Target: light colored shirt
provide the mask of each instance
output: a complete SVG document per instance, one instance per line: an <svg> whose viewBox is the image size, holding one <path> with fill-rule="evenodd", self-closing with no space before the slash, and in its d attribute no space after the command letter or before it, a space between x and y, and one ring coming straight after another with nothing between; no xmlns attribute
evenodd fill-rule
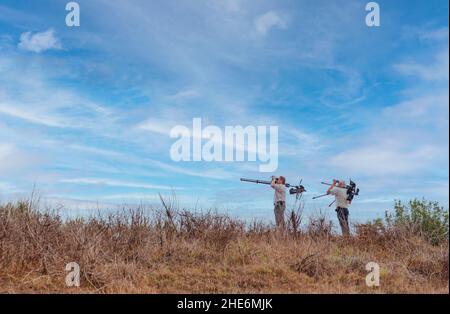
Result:
<svg viewBox="0 0 450 314"><path fill-rule="evenodd" d="M285 185L281 184L273 184L271 185L274 190L275 190L274 199L274 204L275 204L280 201L285 202L286 196L286 189Z"/></svg>
<svg viewBox="0 0 450 314"><path fill-rule="evenodd" d="M336 186L331 189L330 194L335 196L336 202L336 206L339 207L344 208L348 208L349 206L349 202L347 199L348 197L346 188L341 188Z"/></svg>

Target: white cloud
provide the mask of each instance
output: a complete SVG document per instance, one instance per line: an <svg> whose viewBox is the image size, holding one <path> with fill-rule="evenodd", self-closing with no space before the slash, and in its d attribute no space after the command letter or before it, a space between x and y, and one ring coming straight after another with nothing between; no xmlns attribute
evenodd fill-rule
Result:
<svg viewBox="0 0 450 314"><path fill-rule="evenodd" d="M416 62L408 62L395 65L394 68L399 72L406 75L416 76L428 81L442 81L449 80L449 52L448 47L436 54L431 62L424 64Z"/></svg>
<svg viewBox="0 0 450 314"><path fill-rule="evenodd" d="M4 161L2 160L12 155L15 150L15 149L14 145L6 143L0 143L0 161Z"/></svg>
<svg viewBox="0 0 450 314"><path fill-rule="evenodd" d="M5 180L11 182L14 180L19 179L23 173L29 173L28 169L35 164L39 162L40 157L31 155L28 153L18 148L15 144L7 142L1 142L2 140L0 137L0 180Z"/></svg>
<svg viewBox="0 0 450 314"><path fill-rule="evenodd" d="M416 98L409 99L399 103L394 106L388 107L383 110L383 118L387 120L391 119L392 122L397 123L409 124L417 129L418 125L431 123L431 125L437 126L448 125L448 106L449 98L448 91L446 92L437 91L433 94L429 94L415 97Z"/></svg>
<svg viewBox="0 0 450 314"><path fill-rule="evenodd" d="M16 187L7 182L4 182L0 181L0 191L5 192L5 191L9 193L16 191Z"/></svg>
<svg viewBox="0 0 450 314"><path fill-rule="evenodd" d="M194 98L200 96L200 93L196 90L191 89L187 90L184 90L177 93L168 97L169 100L178 101L182 101L188 99Z"/></svg>
<svg viewBox="0 0 450 314"><path fill-rule="evenodd" d="M425 41L425 40L438 41L448 40L449 35L449 31L448 27L443 27L436 29L423 31L419 31L419 39Z"/></svg>
<svg viewBox="0 0 450 314"><path fill-rule="evenodd" d="M217 1L212 1L208 3L208 4L213 6L220 10L230 13L237 13L241 11L243 9L241 5L240 0L221 0Z"/></svg>
<svg viewBox="0 0 450 314"><path fill-rule="evenodd" d="M21 50L30 51L38 53L53 49L56 50L62 49L62 46L58 38L56 38L54 29L50 29L44 32L32 34L31 32L26 32L21 34L20 39L18 46Z"/></svg>
<svg viewBox="0 0 450 314"><path fill-rule="evenodd" d="M220 180L225 180L235 178L237 175L229 171L222 170L217 168L208 170L188 170L187 168L174 166L169 164L157 161L153 161L153 164L159 167L160 169L171 172L190 176L204 178Z"/></svg>
<svg viewBox="0 0 450 314"><path fill-rule="evenodd" d="M103 156L111 158L121 157L126 158L130 158L127 155L117 151L103 149L95 147L91 147L83 145L77 144L72 144L68 145L57 141L54 143L59 146L63 146L64 145L68 148L91 154L94 154Z"/></svg>
<svg viewBox="0 0 450 314"><path fill-rule="evenodd" d="M448 91L437 91L433 94L427 94L408 99L390 107L385 108L378 117L375 124L370 128L368 133L360 136L363 141L352 141L355 146L359 144L357 148L345 150L332 158L330 165L359 176L364 175L380 178L384 176L393 175L398 177L420 176L424 173L433 174L444 167L448 162Z"/></svg>
<svg viewBox="0 0 450 314"><path fill-rule="evenodd" d="M331 164L337 168L362 175L375 176L410 174L428 167L431 161L442 153L441 149L428 145L419 147L412 149L403 149L399 147L397 143L386 142L370 145L363 147L349 150L337 155L331 159Z"/></svg>
<svg viewBox="0 0 450 314"><path fill-rule="evenodd" d="M12 117L17 118L36 124L51 127L58 127L60 128L65 127L68 125L67 121L65 122L61 119L55 116L53 116L43 113L33 112L28 109L22 109L18 106L5 103L0 103L0 114L8 115Z"/></svg>
<svg viewBox="0 0 450 314"><path fill-rule="evenodd" d="M270 11L266 13L257 17L254 22L255 26L257 32L262 35L266 35L272 28L277 27L281 29L283 29L287 28L288 24L287 18L273 11Z"/></svg>
<svg viewBox="0 0 450 314"><path fill-rule="evenodd" d="M57 70L53 64L39 61L32 67L23 62L23 57L6 55L0 55L0 116L5 115L13 118L22 120L35 125L56 128L92 128L102 125L98 130L106 131L109 125L113 124L117 119L114 109L103 106L79 93L76 89L59 86L50 81L61 73L67 73L67 64L61 63Z"/></svg>
<svg viewBox="0 0 450 314"><path fill-rule="evenodd" d="M156 189L169 190L173 189L172 187L157 185L144 184L140 183L129 182L118 180L107 179L91 178L77 178L73 179L63 179L59 181L62 183L80 184L87 185L102 185L115 187L136 188L149 189L153 190Z"/></svg>
<svg viewBox="0 0 450 314"><path fill-rule="evenodd" d="M111 203L88 200L69 198L63 195L50 195L48 196L42 195L40 199L39 206L42 210L51 209L62 209L61 214L67 215L75 217L82 215L97 215L102 211L106 211L106 213L111 210L117 209L117 205Z"/></svg>
<svg viewBox="0 0 450 314"><path fill-rule="evenodd" d="M104 200L124 200L151 201L158 201L159 203L160 199L159 196L155 194L135 193L124 193L122 194L117 194L102 196L101 199Z"/></svg>
<svg viewBox="0 0 450 314"><path fill-rule="evenodd" d="M177 125L176 123L170 124L169 122L160 120L158 119L150 118L145 121L138 124L136 127L138 130L147 131L159 134L168 136L170 135L170 131L173 127Z"/></svg>

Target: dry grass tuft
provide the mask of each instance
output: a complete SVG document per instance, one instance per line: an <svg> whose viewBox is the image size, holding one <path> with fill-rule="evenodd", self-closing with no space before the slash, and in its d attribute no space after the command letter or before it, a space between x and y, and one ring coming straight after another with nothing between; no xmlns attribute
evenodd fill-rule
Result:
<svg viewBox="0 0 450 314"><path fill-rule="evenodd" d="M416 235L387 228L381 223L355 225L356 234L348 239L343 239L332 232L331 223L323 217L313 218L303 229L301 211L293 212L288 216L287 231L283 233L268 225L258 222L249 225L214 212L193 213L186 210L179 210L162 199L163 208L147 210L124 210L120 213L98 218L64 220L55 213L37 211L31 201L0 206L0 292L77 293L208 293L364 293L368 292L407 293L448 293L449 263L448 240L436 246ZM372 261L381 265L381 287L367 288L365 282L365 265ZM77 262L81 269L81 287L75 288L65 286L66 263Z"/></svg>

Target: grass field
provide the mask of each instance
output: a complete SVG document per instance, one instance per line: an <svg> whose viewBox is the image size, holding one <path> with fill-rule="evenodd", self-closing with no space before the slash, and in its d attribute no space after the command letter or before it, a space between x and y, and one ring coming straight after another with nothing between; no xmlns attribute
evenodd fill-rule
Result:
<svg viewBox="0 0 450 314"><path fill-rule="evenodd" d="M271 226L260 223L247 224L216 213L194 213L175 209L169 204L153 210L128 210L102 218L88 218L63 221L56 213L36 211L30 201L0 206L0 291L4 293L231 293L448 293L449 265L448 239L433 244L426 238L408 229L376 223L355 225L353 237L345 239L333 233L330 224L326 219L319 217L302 224L300 214L290 213L287 232L279 232ZM365 268L368 262L378 262L381 272L379 287L367 287L365 278L368 272ZM80 267L80 287L68 287L64 281L68 273L65 268L69 262L76 262Z"/></svg>

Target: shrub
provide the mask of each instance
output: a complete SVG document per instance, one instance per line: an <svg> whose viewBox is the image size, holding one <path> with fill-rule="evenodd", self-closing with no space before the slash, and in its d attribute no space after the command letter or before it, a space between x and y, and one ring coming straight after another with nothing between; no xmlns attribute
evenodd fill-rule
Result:
<svg viewBox="0 0 450 314"><path fill-rule="evenodd" d="M385 213L387 225L391 228L401 228L410 232L424 237L433 244L436 245L444 241L448 241L449 233L449 212L440 206L438 202L426 201L425 199L421 200L413 199L408 205L404 205L401 201L395 201L395 213Z"/></svg>

